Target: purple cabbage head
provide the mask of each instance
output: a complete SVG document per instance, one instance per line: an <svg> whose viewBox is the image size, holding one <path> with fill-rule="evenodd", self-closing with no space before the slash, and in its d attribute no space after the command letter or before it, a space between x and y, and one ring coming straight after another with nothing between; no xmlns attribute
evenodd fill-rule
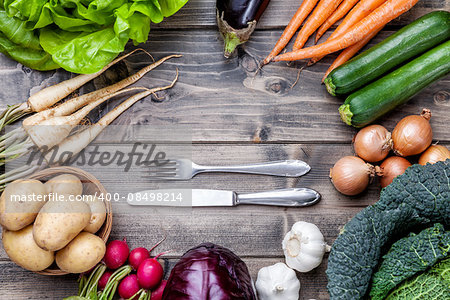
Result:
<svg viewBox="0 0 450 300"><path fill-rule="evenodd" d="M228 249L211 243L204 243L191 249L184 254L172 270L162 298L164 300L256 300L250 275L247 266L241 259Z"/></svg>

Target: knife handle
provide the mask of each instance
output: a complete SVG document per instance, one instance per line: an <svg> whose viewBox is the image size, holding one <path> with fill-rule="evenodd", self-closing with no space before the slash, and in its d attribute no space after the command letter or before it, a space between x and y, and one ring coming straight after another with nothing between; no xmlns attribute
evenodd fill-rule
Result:
<svg viewBox="0 0 450 300"><path fill-rule="evenodd" d="M237 204L270 205L271 206L296 207L303 207L312 205L318 202L321 197L319 193L314 190L306 188L290 188L288 189L282 189L271 191L245 194L241 194L237 195L236 205Z"/></svg>

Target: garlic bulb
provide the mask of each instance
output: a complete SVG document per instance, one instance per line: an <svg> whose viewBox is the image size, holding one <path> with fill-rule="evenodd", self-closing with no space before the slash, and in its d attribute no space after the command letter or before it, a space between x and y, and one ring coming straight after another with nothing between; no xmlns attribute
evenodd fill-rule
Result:
<svg viewBox="0 0 450 300"><path fill-rule="evenodd" d="M273 265L259 269L256 285L257 293L258 291L259 300L298 300L299 297L300 283L294 271L286 266L284 263L277 263Z"/></svg>
<svg viewBox="0 0 450 300"><path fill-rule="evenodd" d="M294 224L291 229L284 238L282 245L287 265L291 268L300 272L308 272L320 265L323 257L324 253L329 251L330 247L326 243L322 234L317 226L313 224L301 221Z"/></svg>

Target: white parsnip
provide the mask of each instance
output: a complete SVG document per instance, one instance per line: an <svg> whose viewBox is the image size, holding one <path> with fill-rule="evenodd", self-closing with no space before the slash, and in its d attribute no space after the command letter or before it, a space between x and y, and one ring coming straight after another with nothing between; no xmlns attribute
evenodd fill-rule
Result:
<svg viewBox="0 0 450 300"><path fill-rule="evenodd" d="M64 98L69 95L77 89L91 80L97 77L103 73L109 68L113 65L134 53L143 49L136 49L122 56L117 58L104 67L99 71L95 73L89 74L82 74L57 84L43 89L37 92L29 97L27 102L29 109L33 112L39 112L45 110Z"/></svg>
<svg viewBox="0 0 450 300"><path fill-rule="evenodd" d="M97 123L90 126L86 129L79 132L67 138L51 150L47 152L44 156L47 162L51 164L58 163L62 163L78 154L101 133L103 129L107 127L112 122L120 115L138 101L151 94L173 87L178 78L178 70L175 78L170 85L149 89L132 96L120 104L100 119ZM64 157L70 152L71 157Z"/></svg>
<svg viewBox="0 0 450 300"><path fill-rule="evenodd" d="M65 116L77 110L90 102L107 94L113 93L130 85L136 82L149 72L171 58L181 57L181 55L172 55L165 57L154 63L143 68L136 73L110 86L71 99L53 108L42 111L27 118L23 121L23 125L27 126L36 124L52 116Z"/></svg>
<svg viewBox="0 0 450 300"><path fill-rule="evenodd" d="M4 128L7 125L15 122L24 116L31 113L43 111L49 108L64 98L89 81L95 78L101 74L114 64L136 52L137 51L142 51L150 56L154 62L154 58L146 51L140 48L132 51L122 56L117 58L107 65L101 70L92 74L83 74L70 79L55 85L45 88L30 96L26 102L8 106L4 111L0 113L0 130Z"/></svg>
<svg viewBox="0 0 450 300"><path fill-rule="evenodd" d="M121 94L135 90L148 89L139 87L133 87L131 88L123 89L114 93L108 94L92 102L70 115L64 116L56 116L50 117L35 125L23 125L24 129L35 145L40 148L46 147L48 149L56 145L65 139L70 133L89 113L89 112L102 103L109 99Z"/></svg>
<svg viewBox="0 0 450 300"><path fill-rule="evenodd" d="M170 55L145 67L134 74L112 85L90 93L73 98L53 107L42 110L41 106L24 103L9 107L6 111L0 114L0 129L10 123L35 110L39 112L25 119L20 127L0 137L0 166L29 152L37 146L43 153L46 163L42 164L41 157L33 160L30 165L20 167L0 175L0 192L13 180L27 176L36 170L43 168L49 164L64 162L81 152L84 148L100 134L102 130L136 102L145 97L158 91L170 88L174 85L178 78L178 69L176 77L170 85L149 89L141 87L135 87L125 88L141 79L146 74L169 59L182 56L180 55ZM105 115L95 124L90 126L86 129L78 131L70 136L75 127L87 116L90 111L102 103L115 96L137 89L146 91L131 96ZM52 88L50 97L60 97L70 89L78 86L89 77L81 74L77 79L70 80L66 85L62 84ZM105 70L111 65L136 51L117 59L105 68ZM55 98L47 100L47 105L53 105ZM98 76L103 70L89 76ZM33 101L39 98L32 98Z"/></svg>
<svg viewBox="0 0 450 300"><path fill-rule="evenodd" d="M145 67L134 74L112 85L93 92L70 99L56 106L37 113L25 119L22 123L22 127L16 129L12 132L0 137L0 166L6 162L24 155L35 145L41 148L46 145L49 148L57 144L67 137L71 130L76 125L74 120L81 120L86 114L86 112L105 100L115 95L115 93L136 82L149 72L169 59L176 57L181 57L181 55L170 55L159 60ZM37 125L60 125L54 127L50 133L48 126L32 126ZM92 102L96 102L96 104L89 105L87 109L80 109ZM4 118L0 122L0 129L4 124ZM81 110L73 116L70 115L78 110ZM10 112L8 112L2 115L8 117ZM21 147L17 151L17 146Z"/></svg>

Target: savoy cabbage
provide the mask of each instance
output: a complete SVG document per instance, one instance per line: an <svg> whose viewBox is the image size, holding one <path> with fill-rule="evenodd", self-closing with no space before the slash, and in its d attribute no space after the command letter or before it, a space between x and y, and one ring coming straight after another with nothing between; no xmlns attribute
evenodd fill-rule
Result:
<svg viewBox="0 0 450 300"><path fill-rule="evenodd" d="M414 165L407 169L405 173L397 177L389 186L382 190L379 201L375 204L364 209L345 225L341 233L333 244L329 258L327 271L328 281L328 289L331 299L361 299L366 295L372 275L382 254L382 249L394 238L411 231L414 226L439 223L448 228L450 222L450 160L425 166Z"/></svg>
<svg viewBox="0 0 450 300"><path fill-rule="evenodd" d="M447 258L434 266L426 272L418 275L405 281L396 288L386 299L387 300L416 299L429 299L450 300L450 258Z"/></svg>
<svg viewBox="0 0 450 300"><path fill-rule="evenodd" d="M387 254L383 256L383 259L378 270L372 277L372 286L370 292L371 300L380 300L384 299L390 291L403 281L425 270L447 256L450 250L450 231L445 231L442 224L436 223L434 226L424 229L419 234L411 233L406 237L399 240L394 243Z"/></svg>

